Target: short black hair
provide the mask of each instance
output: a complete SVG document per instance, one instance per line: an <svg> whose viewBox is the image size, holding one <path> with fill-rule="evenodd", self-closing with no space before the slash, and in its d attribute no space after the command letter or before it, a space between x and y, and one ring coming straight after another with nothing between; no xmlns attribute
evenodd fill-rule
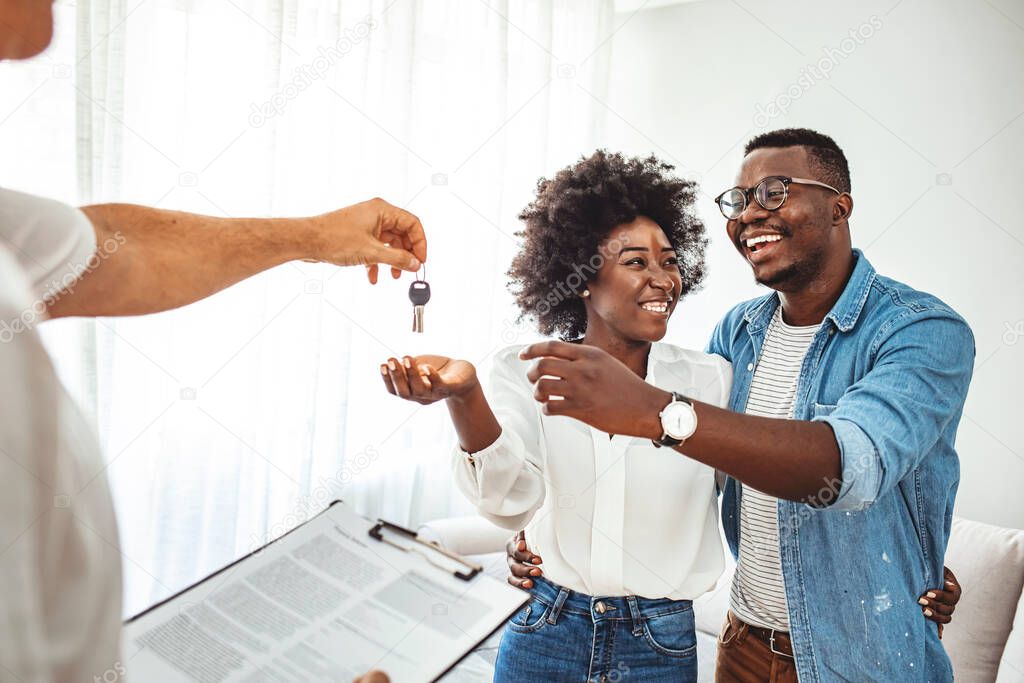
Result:
<svg viewBox="0 0 1024 683"><path fill-rule="evenodd" d="M806 148L812 169L821 176L818 179L831 185L842 192L851 192L851 185L849 167L845 154L832 138L814 130L803 128L789 128L771 131L755 136L745 145L744 156L759 148L782 148L796 146L802 146Z"/></svg>
<svg viewBox="0 0 1024 683"><path fill-rule="evenodd" d="M519 319L534 318L542 335L557 335L566 340L574 340L583 336L586 329L586 310L579 294L594 277L603 259L598 248L616 226L631 222L641 215L651 219L664 231L678 258L682 282L681 296L697 288L705 276L705 226L692 209L698 192L696 183L673 176L674 167L652 156L629 158L601 149L561 170L551 179L542 178L538 181L535 198L519 215L526 227L515 234L523 239L522 249L515 257L508 272L510 289L520 310Z"/></svg>

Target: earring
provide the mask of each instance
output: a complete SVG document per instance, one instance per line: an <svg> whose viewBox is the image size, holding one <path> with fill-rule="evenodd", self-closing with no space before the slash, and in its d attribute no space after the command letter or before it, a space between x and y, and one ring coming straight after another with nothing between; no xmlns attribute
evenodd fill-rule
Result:
<svg viewBox="0 0 1024 683"><path fill-rule="evenodd" d="M589 289L584 289L581 295L582 298L586 298L590 296L590 294Z"/></svg>

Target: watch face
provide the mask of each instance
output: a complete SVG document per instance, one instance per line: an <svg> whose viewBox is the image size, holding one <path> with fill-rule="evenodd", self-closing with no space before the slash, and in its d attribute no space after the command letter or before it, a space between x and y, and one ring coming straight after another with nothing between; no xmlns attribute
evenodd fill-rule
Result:
<svg viewBox="0 0 1024 683"><path fill-rule="evenodd" d="M696 426L696 414L691 406L683 402L672 402L664 411L662 417L662 427L666 434L676 439L684 439L689 437L693 432Z"/></svg>

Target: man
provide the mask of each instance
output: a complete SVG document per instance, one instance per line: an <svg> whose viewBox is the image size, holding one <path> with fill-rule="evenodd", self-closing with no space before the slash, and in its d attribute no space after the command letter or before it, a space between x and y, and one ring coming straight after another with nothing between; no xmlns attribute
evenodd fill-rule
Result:
<svg viewBox="0 0 1024 683"><path fill-rule="evenodd" d="M580 345L546 341L527 348L521 356L537 360L528 374L545 414L571 416L607 432L648 438L726 473L721 511L728 541L738 562L727 621L720 638L716 677L719 681L952 680L951 666L934 627L920 616L919 595L929 617L959 596L928 589L940 581L960 468L953 443L973 370L974 340L967 323L939 299L877 274L860 251L852 249L849 222L853 207L846 156L831 138L807 129L768 132L749 141L735 187L717 198L731 242L751 266L756 280L775 292L734 307L717 326L707 349L733 362L734 380L729 411L659 390L601 351Z"/></svg>
<svg viewBox="0 0 1024 683"><path fill-rule="evenodd" d="M225 220L127 205L92 206L81 210L0 188L0 384L4 387L0 406L0 580L5 590L0 615L0 678L25 681L86 680L118 668L122 589L117 528L96 436L58 380L34 325L41 317L75 315L129 315L163 310L195 301L273 265L298 257L342 264L369 263L371 281L376 279L376 260L414 271L426 257L426 240L416 217L381 200L372 200L324 216L286 221L249 219ZM114 252L95 257L105 235L117 235L125 241ZM82 274L63 290L52 290L79 263L87 264Z"/></svg>
<svg viewBox="0 0 1024 683"><path fill-rule="evenodd" d="M343 265L365 264L371 284L377 281L379 263L389 265L395 278L403 270L416 271L427 256L426 240L418 218L377 198L317 217L289 219L221 219L124 204L98 205L77 209L52 201L0 188L0 434L0 582L4 591L0 615L0 679L24 681L91 681L125 669L119 651L121 620L121 561L113 509L95 434L58 380L34 326L49 317L131 315L161 311L194 302L258 272L293 259L307 259ZM0 59L28 58L42 51L51 39L52 23L49 0L0 0ZM379 673L366 680L386 681Z"/></svg>

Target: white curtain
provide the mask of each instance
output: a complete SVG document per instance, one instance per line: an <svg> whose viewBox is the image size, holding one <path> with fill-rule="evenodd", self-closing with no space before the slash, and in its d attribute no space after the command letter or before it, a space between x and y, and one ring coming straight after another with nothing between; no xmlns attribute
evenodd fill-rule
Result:
<svg viewBox="0 0 1024 683"><path fill-rule="evenodd" d="M370 288L362 272L298 262L280 267L185 309L141 318L48 322L45 336L69 388L96 422L119 515L126 580L126 611L132 613L302 522L334 498L343 498L364 514L410 524L468 510L450 482L447 456L453 440L444 406L420 407L386 395L376 367L389 356L429 351L470 359L484 369L494 350L535 336L529 326L517 326L504 274L516 247L517 213L531 197L537 179L592 151L601 142L610 40L616 18L607 2L233 0L82 0L57 6L58 35L47 53L27 64L3 65L0 144L15 153L0 161L0 184L79 203L128 201L225 216L313 214L379 195L420 215L431 239L427 275L433 290L422 337L410 334L409 276Z"/></svg>

